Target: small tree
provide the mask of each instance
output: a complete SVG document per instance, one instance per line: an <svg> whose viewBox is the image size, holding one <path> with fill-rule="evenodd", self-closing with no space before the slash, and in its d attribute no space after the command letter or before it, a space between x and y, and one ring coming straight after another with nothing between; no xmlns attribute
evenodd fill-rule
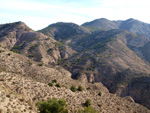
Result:
<svg viewBox="0 0 150 113"><path fill-rule="evenodd" d="M12 54L10 53L6 54L9 56Z"/></svg>
<svg viewBox="0 0 150 113"><path fill-rule="evenodd" d="M62 86L58 83L54 86L59 87L60 87Z"/></svg>
<svg viewBox="0 0 150 113"><path fill-rule="evenodd" d="M57 80L55 78L53 81L52 79L52 83L57 83Z"/></svg>
<svg viewBox="0 0 150 113"><path fill-rule="evenodd" d="M39 64L37 65L39 66L43 66L43 64L41 63Z"/></svg>
<svg viewBox="0 0 150 113"><path fill-rule="evenodd" d="M71 86L70 90L73 92L77 91L76 90L76 87L75 86Z"/></svg>
<svg viewBox="0 0 150 113"><path fill-rule="evenodd" d="M89 90L92 89L90 88L92 87L89 87L85 89Z"/></svg>
<svg viewBox="0 0 150 113"><path fill-rule="evenodd" d="M87 108L88 107L91 105L91 102L88 98L84 104Z"/></svg>
<svg viewBox="0 0 150 113"><path fill-rule="evenodd" d="M81 85L77 87L79 88L76 90L80 91L83 91L83 89Z"/></svg>
<svg viewBox="0 0 150 113"><path fill-rule="evenodd" d="M61 57L59 57L58 60L58 65L61 65Z"/></svg>
<svg viewBox="0 0 150 113"><path fill-rule="evenodd" d="M96 82L93 80L92 83L93 84Z"/></svg>
<svg viewBox="0 0 150 113"><path fill-rule="evenodd" d="M67 103L66 105L66 101L62 99L58 100L55 98L51 99L50 99L46 101L42 101L37 103L36 106L37 104L38 109L40 112L41 113L68 113L68 109L66 109Z"/></svg>
<svg viewBox="0 0 150 113"><path fill-rule="evenodd" d="M98 94L100 97L102 94L100 90Z"/></svg>
<svg viewBox="0 0 150 113"><path fill-rule="evenodd" d="M49 86L53 87L53 83L48 83Z"/></svg>

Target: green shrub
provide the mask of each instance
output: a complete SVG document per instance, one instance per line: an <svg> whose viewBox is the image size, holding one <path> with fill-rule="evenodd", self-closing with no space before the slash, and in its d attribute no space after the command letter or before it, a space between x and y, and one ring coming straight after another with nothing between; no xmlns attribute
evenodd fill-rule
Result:
<svg viewBox="0 0 150 113"><path fill-rule="evenodd" d="M102 95L101 91L97 94L100 96Z"/></svg>
<svg viewBox="0 0 150 113"><path fill-rule="evenodd" d="M99 64L103 64L103 62L101 61L99 61Z"/></svg>
<svg viewBox="0 0 150 113"><path fill-rule="evenodd" d="M61 57L59 57L58 60L58 65L61 65Z"/></svg>
<svg viewBox="0 0 150 113"><path fill-rule="evenodd" d="M10 53L6 54L9 56L12 54Z"/></svg>
<svg viewBox="0 0 150 113"><path fill-rule="evenodd" d="M41 63L39 64L37 65L39 66L43 66L43 64Z"/></svg>
<svg viewBox="0 0 150 113"><path fill-rule="evenodd" d="M91 105L91 102L88 98L84 104L87 108L88 107Z"/></svg>
<svg viewBox="0 0 150 113"><path fill-rule="evenodd" d="M29 57L30 58L34 57L35 56L31 54L27 56Z"/></svg>
<svg viewBox="0 0 150 113"><path fill-rule="evenodd" d="M76 90L80 91L83 91L83 89L81 85L77 87L79 88Z"/></svg>
<svg viewBox="0 0 150 113"><path fill-rule="evenodd" d="M53 87L53 83L48 83L49 86Z"/></svg>
<svg viewBox="0 0 150 113"><path fill-rule="evenodd" d="M68 113L68 109L66 109L67 103L66 105L66 101L62 99L58 100L55 98L51 99L50 99L46 101L42 101L37 103L36 106L37 104L38 109L40 112L41 113Z"/></svg>
<svg viewBox="0 0 150 113"><path fill-rule="evenodd" d="M17 53L19 53L19 51L15 49L11 49L10 51Z"/></svg>
<svg viewBox="0 0 150 113"><path fill-rule="evenodd" d="M29 59L28 62L30 67L32 64L32 63Z"/></svg>
<svg viewBox="0 0 150 113"><path fill-rule="evenodd" d="M76 87L75 86L71 86L70 90L73 92L77 91L76 90Z"/></svg>
<svg viewBox="0 0 150 113"><path fill-rule="evenodd" d="M60 87L62 86L58 83L54 86L59 87Z"/></svg>
<svg viewBox="0 0 150 113"><path fill-rule="evenodd" d="M52 79L52 83L57 83L57 80L55 78L53 81Z"/></svg>
<svg viewBox="0 0 150 113"><path fill-rule="evenodd" d="M93 84L96 82L93 80L92 83Z"/></svg>
<svg viewBox="0 0 150 113"><path fill-rule="evenodd" d="M89 70L92 70L94 68L90 67L89 66Z"/></svg>
<svg viewBox="0 0 150 113"><path fill-rule="evenodd" d="M89 90L92 89L90 88L92 87L89 87L85 89Z"/></svg>
<svg viewBox="0 0 150 113"><path fill-rule="evenodd" d="M94 107L88 106L90 107L85 107L84 110L79 110L78 113L100 113L98 111L93 108Z"/></svg>

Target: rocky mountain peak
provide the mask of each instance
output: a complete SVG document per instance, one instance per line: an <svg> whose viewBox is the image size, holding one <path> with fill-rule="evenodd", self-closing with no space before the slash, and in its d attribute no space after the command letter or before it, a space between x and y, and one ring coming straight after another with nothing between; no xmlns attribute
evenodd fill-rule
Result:
<svg viewBox="0 0 150 113"><path fill-rule="evenodd" d="M81 34L86 34L90 33L90 30L86 28L85 28L73 23L69 23L60 22L53 24L52 24L45 28L39 31L40 32L41 32L46 35L51 36L52 36L57 40L63 40L71 36Z"/></svg>

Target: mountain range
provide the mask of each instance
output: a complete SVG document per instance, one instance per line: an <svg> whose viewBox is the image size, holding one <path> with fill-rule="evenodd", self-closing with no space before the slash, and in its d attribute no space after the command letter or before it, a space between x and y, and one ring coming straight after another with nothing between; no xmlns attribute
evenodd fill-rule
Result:
<svg viewBox="0 0 150 113"><path fill-rule="evenodd" d="M144 35L149 38L150 38L150 24L145 23L138 20L136 20L132 18L129 19L124 21L119 20L117 21L111 21L107 19L103 18L99 18L101 19L97 19L90 22L85 22L87 23L82 24L82 26L87 27L93 29L121 29L126 30L132 33L141 34L139 35Z"/></svg>
<svg viewBox="0 0 150 113"><path fill-rule="evenodd" d="M54 97L58 98L64 98L69 103L68 108L70 112L75 112L78 108L83 108L82 103L88 98L90 98L92 102L92 106L100 112L114 113L119 112L123 112L127 113L132 112L143 113L148 113L150 108L150 56L149 58L150 53L149 49L150 45L150 24L144 23L134 19L130 19L123 21L112 21L103 18L82 24L81 26L73 23L68 23L60 22L52 24L45 28L38 31L31 30L24 22L18 22L0 25L0 79L0 87L3 93L3 96L11 95L13 98L16 93L22 97L14 97L19 100L13 100L17 102L22 98L24 99L24 103L22 102L23 106L28 106L32 107L32 110L27 108L26 111L38 112L36 106L34 106L37 101ZM60 88L54 87L49 87L48 83L55 79L64 87ZM71 92L70 87L80 85L84 88L84 92ZM97 94L98 90L102 92L102 96L98 98ZM0 105L3 111L7 111L7 107ZM10 103L10 110L15 110ZM90 86L90 91L86 90Z"/></svg>

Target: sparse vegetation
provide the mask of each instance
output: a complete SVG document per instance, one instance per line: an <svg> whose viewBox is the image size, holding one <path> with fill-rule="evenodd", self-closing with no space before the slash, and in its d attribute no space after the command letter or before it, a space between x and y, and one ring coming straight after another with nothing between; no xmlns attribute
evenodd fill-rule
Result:
<svg viewBox="0 0 150 113"><path fill-rule="evenodd" d="M1 112L11 112L15 113L15 109L17 109L18 113L22 112L49 113L57 113L55 108L60 109L58 104L54 103L50 110L49 104L51 107L52 103L44 100L45 99L54 97L63 98L68 102L68 108L71 113L75 113L81 107L80 113L93 113L98 112L93 108L95 108L101 112L122 112L140 112L145 113L150 112L145 108L133 102L136 97L139 103L149 108L149 95L150 77L149 72L150 68L149 64L144 62L146 61L144 53L143 56L144 60L133 53L137 51L131 51L132 49L139 50L137 52L141 54L145 45L150 44L147 39L143 41L144 37L142 35L136 36L136 35L123 30L112 30L106 29L93 32L79 26L74 26L74 24L68 23L63 23L64 24L71 25L68 30L64 25L61 29L56 26L51 30L48 29L46 32L51 35L49 41L49 37L32 30L28 32L26 31L25 25L21 24L14 28L10 26L6 29L3 30L0 25L1 35L1 42L2 46L0 49L6 51L0 54L1 61L0 66L0 89L2 98L0 99L1 101L0 109L5 109ZM132 95L133 98L129 97L123 99L108 92L115 93L120 87L124 87L127 91L129 96ZM43 100L43 104L39 104L38 112L33 104L38 100ZM11 47L14 52L22 53L22 55L16 55L9 51ZM115 39L109 43L107 43L111 37L115 37ZM144 92L141 97L139 92ZM69 31L73 27L73 33ZM62 37L62 35L66 35L68 37ZM127 68L131 68L131 70L125 70ZM121 70L121 73L117 72L117 70ZM104 84L97 83L101 81ZM63 111L58 111L59 113L63 113ZM113 23L111 27L115 27ZM70 44L70 48L66 47ZM124 92L120 92L125 96ZM57 98L55 102L59 102ZM88 80L90 83L86 84ZM142 38L142 45L141 42L141 36ZM12 95L13 93L18 96ZM119 21L117 24L121 24ZM64 42L64 44L58 41ZM17 97L19 101L17 103ZM39 108L41 106L44 108ZM59 26L61 26L60 22Z"/></svg>
<svg viewBox="0 0 150 113"><path fill-rule="evenodd" d="M28 61L28 62L31 67L32 63L29 59Z"/></svg>
<svg viewBox="0 0 150 113"><path fill-rule="evenodd" d="M85 89L89 90L92 89L90 88L92 87L89 87Z"/></svg>
<svg viewBox="0 0 150 113"><path fill-rule="evenodd" d="M49 40L51 38L47 38L44 40Z"/></svg>
<svg viewBox="0 0 150 113"><path fill-rule="evenodd" d="M32 51L40 45L41 44L36 44L32 46L27 50L31 52Z"/></svg>
<svg viewBox="0 0 150 113"><path fill-rule="evenodd" d="M79 91L83 91L83 89L81 85L79 86L78 86L77 90Z"/></svg>
<svg viewBox="0 0 150 113"><path fill-rule="evenodd" d="M59 88L61 87L61 86L58 82L55 86Z"/></svg>
<svg viewBox="0 0 150 113"><path fill-rule="evenodd" d="M9 56L12 54L10 53L6 54Z"/></svg>
<svg viewBox="0 0 150 113"><path fill-rule="evenodd" d="M17 53L19 53L21 52L17 49L11 49L10 51Z"/></svg>
<svg viewBox="0 0 150 113"><path fill-rule="evenodd" d="M52 83L57 83L57 80L55 78L53 81L52 79Z"/></svg>
<svg viewBox="0 0 150 113"><path fill-rule="evenodd" d="M59 57L58 60L58 65L61 65L61 57Z"/></svg>
<svg viewBox="0 0 150 113"><path fill-rule="evenodd" d="M93 84L96 82L93 80L92 83Z"/></svg>
<svg viewBox="0 0 150 113"><path fill-rule="evenodd" d="M88 107L91 105L91 101L88 99L87 99L84 104L87 108Z"/></svg>
<svg viewBox="0 0 150 113"><path fill-rule="evenodd" d="M23 46L18 46L20 45L16 46L13 46L13 49L12 47L11 51L16 53L20 53L19 49L20 51L22 47Z"/></svg>
<svg viewBox="0 0 150 113"><path fill-rule="evenodd" d="M103 62L101 61L99 61L99 64L103 64Z"/></svg>
<svg viewBox="0 0 150 113"><path fill-rule="evenodd" d="M38 108L38 109L40 112L41 113L68 113L68 109L66 109L67 103L66 105L66 101L62 99L58 100L55 98L53 98L46 101L43 101L39 102L36 104Z"/></svg>
<svg viewBox="0 0 150 113"><path fill-rule="evenodd" d="M53 87L53 83L49 82L51 83L48 83L49 86Z"/></svg>
<svg viewBox="0 0 150 113"><path fill-rule="evenodd" d="M94 68L94 64L92 64L89 68L89 70L93 70Z"/></svg>
<svg viewBox="0 0 150 113"><path fill-rule="evenodd" d="M41 63L39 64L37 65L39 66L43 66L43 64Z"/></svg>
<svg viewBox="0 0 150 113"><path fill-rule="evenodd" d="M100 97L102 94L100 90L98 94Z"/></svg>
<svg viewBox="0 0 150 113"><path fill-rule="evenodd" d="M77 91L76 90L76 87L75 86L71 86L70 90L73 92Z"/></svg>
<svg viewBox="0 0 150 113"><path fill-rule="evenodd" d="M28 57L31 58L35 56L33 54L29 54Z"/></svg>

